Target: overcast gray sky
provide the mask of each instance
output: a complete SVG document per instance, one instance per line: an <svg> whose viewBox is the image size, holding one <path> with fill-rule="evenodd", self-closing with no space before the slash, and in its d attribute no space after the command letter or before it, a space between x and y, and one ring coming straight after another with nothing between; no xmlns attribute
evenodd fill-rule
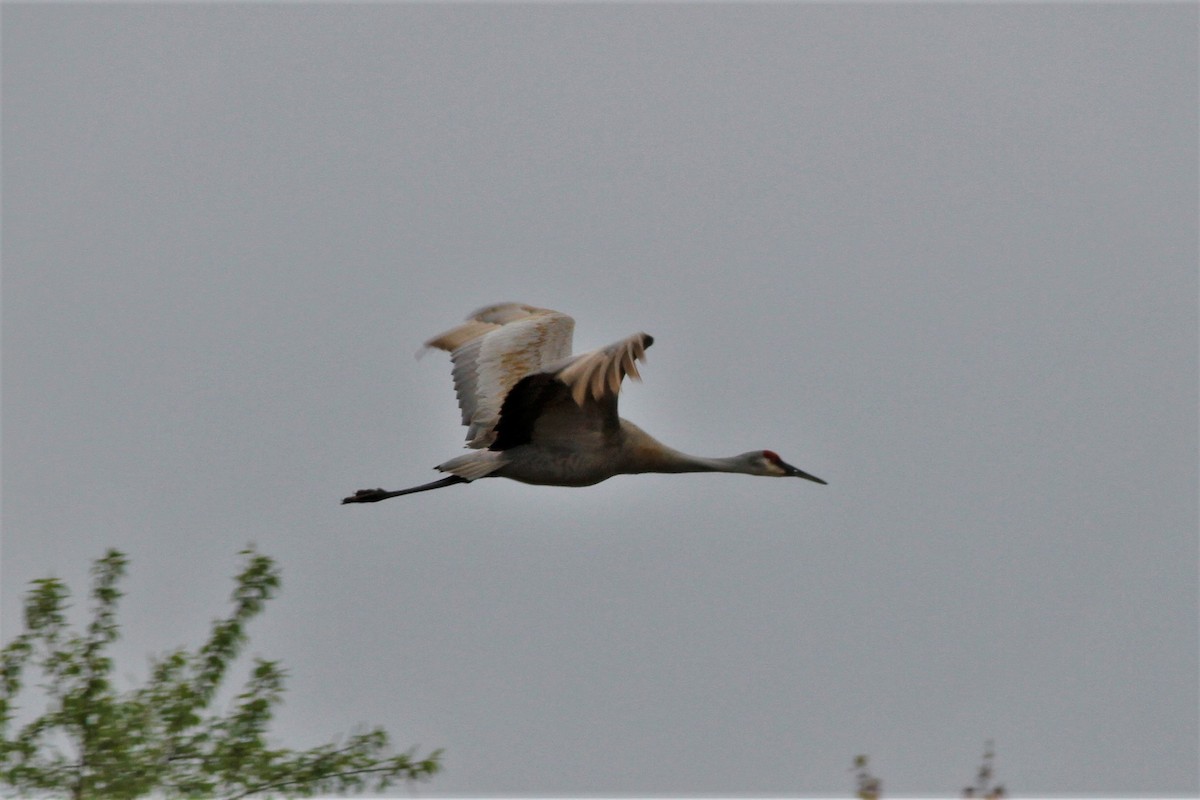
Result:
<svg viewBox="0 0 1200 800"><path fill-rule="evenodd" d="M850 794L852 758L867 752L889 795L957 792L971 778L987 738L996 741L998 777L1018 794L1194 794L1199 793L1197 547L1197 5L951 5L27 5L3 4L3 635L12 637L28 580L55 574L84 589L89 563L113 545L132 558L119 652L126 681L144 676L147 656L199 638L226 601L239 549L251 541L281 564L285 589L252 631L252 650L290 667L290 693L276 729L283 744L312 745L364 723L386 725L401 746L446 747L446 771L420 794ZM583 490L486 481L358 508L337 505L350 490L422 483L463 444L445 355L413 360L417 345L481 305L507 299L572 313L581 350L645 329L657 338L640 383L626 388L621 412L671 446L709 456L767 447L830 484L717 475L623 477Z"/></svg>

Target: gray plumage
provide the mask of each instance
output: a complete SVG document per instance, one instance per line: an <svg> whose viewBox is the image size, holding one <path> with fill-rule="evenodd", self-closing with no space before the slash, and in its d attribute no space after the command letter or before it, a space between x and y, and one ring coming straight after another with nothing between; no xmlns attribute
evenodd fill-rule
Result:
<svg viewBox="0 0 1200 800"><path fill-rule="evenodd" d="M618 395L624 377L639 379L636 364L643 359L654 338L640 332L605 347L570 356L574 321L563 313L521 304L505 303L477 310L466 322L428 341L426 346L451 353L454 383L471 451L435 467L450 475L437 481L398 491L360 490L342 503L366 503L489 477L502 477L532 484L562 486L589 486L618 474L706 472L722 472L775 477L801 477L824 485L824 481L783 462L772 450L756 450L725 458L708 458L688 455L667 447L618 414Z"/></svg>

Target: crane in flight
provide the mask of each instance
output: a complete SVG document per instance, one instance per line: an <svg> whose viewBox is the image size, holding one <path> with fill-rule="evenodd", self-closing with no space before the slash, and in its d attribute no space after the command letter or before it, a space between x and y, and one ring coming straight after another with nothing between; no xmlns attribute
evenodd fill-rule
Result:
<svg viewBox="0 0 1200 800"><path fill-rule="evenodd" d="M688 455L665 446L632 423L618 416L618 396L624 376L640 379L636 366L654 340L648 334L638 333L599 349L571 356L574 320L564 313L522 304L504 303L477 310L464 323L426 342L424 346L450 352L454 383L471 452L449 460L434 468L449 475L436 481L402 490L365 489L343 499L343 503L368 503L490 477L503 477L531 484L578 487L592 485L619 474L719 472L778 477L798 477L822 484L827 482L786 463L772 450L755 450L731 457L711 458Z"/></svg>

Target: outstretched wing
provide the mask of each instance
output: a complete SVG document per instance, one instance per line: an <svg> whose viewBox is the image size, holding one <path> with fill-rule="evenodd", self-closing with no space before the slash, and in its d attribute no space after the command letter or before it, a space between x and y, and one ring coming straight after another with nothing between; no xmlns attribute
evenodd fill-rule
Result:
<svg viewBox="0 0 1200 800"><path fill-rule="evenodd" d="M588 398L600 402L608 400L615 404L623 378L627 375L636 380L641 380L635 364L637 360L645 361L645 350L653 344L653 337L644 333L637 333L602 348L586 352L572 358L565 365L555 365L555 377L568 387L575 402L581 407Z"/></svg>
<svg viewBox="0 0 1200 800"><path fill-rule="evenodd" d="M559 312L517 303L505 303L482 308L470 315L466 322L426 342L426 346L450 352L453 364L453 378L464 425L468 426L467 441L469 448L486 448L494 442L503 404L511 389L527 376L541 371L548 365L563 361L570 355L574 322L572 318Z"/></svg>
<svg viewBox="0 0 1200 800"><path fill-rule="evenodd" d="M645 351L654 341L648 334L638 333L607 346L569 358L522 378L509 392L503 404L491 450L503 450L536 441L538 445L572 447L583 451L590 444L599 448L604 437L618 430L618 396L623 378L627 375L640 380L635 363L645 359Z"/></svg>

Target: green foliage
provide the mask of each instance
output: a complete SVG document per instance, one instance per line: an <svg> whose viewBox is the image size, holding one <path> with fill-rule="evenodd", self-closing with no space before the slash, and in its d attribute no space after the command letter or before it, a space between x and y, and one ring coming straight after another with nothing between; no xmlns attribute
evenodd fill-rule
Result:
<svg viewBox="0 0 1200 800"><path fill-rule="evenodd" d="M855 757L852 769L855 773L856 779L856 797L860 800L880 800L882 789L882 782L869 771L868 764L868 755L859 755Z"/></svg>
<svg viewBox="0 0 1200 800"><path fill-rule="evenodd" d="M91 618L83 632L70 632L65 615L70 593L61 580L50 578L34 581L25 601L25 631L0 650L0 784L24 796L45 795L124 800L154 793L169 797L307 796L384 789L398 781L428 779L440 770L440 750L419 758L414 750L392 755L386 731L378 728L350 736L347 740L301 751L270 748L265 737L274 712L282 699L286 674L278 662L256 659L247 682L225 715L209 711L230 666L247 642L246 623L261 612L281 583L273 560L250 549L241 552L246 564L236 578L230 615L214 622L208 639L198 650L176 649L155 660L145 685L119 693L110 681L113 665L105 649L120 636L115 614L121 594L117 587L128 563L123 554L112 549L93 566ZM13 721L25 671L31 665L41 670L47 711L19 728Z"/></svg>
<svg viewBox="0 0 1200 800"><path fill-rule="evenodd" d="M983 800L1002 800L1005 796L1004 786L993 783L994 772L993 763L995 754L992 742L988 741L985 746L985 750L981 764L977 772L975 783L964 788L962 797L967 798L979 798ZM856 774L856 797L860 800L880 800L882 793L882 782L869 771L867 755L857 755L850 770Z"/></svg>
<svg viewBox="0 0 1200 800"><path fill-rule="evenodd" d="M979 768L976 775L975 783L964 788L963 793L963 798L981 798L985 800L999 800L1005 796L1005 790L1003 785L994 783L994 770L993 763L995 754L993 743L989 740L985 745L985 751Z"/></svg>

